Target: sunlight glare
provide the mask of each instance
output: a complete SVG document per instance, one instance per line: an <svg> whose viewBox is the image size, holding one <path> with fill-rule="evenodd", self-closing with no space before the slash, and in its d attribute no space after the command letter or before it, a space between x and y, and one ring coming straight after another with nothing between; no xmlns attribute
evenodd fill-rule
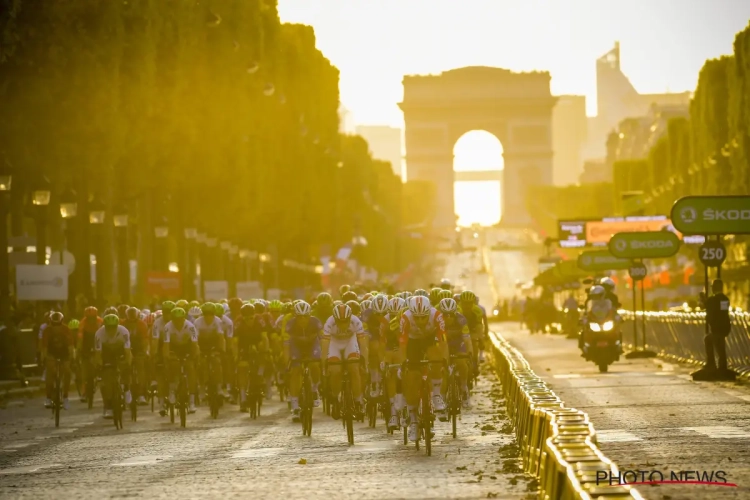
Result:
<svg viewBox="0 0 750 500"><path fill-rule="evenodd" d="M492 225L498 222L501 216L501 203L500 182L493 180L488 181L470 181L456 182L454 188L455 210L459 217L458 224L463 227L476 223L483 225ZM491 133L481 130L476 130L465 133L454 145L454 171L460 172L469 171L492 171L503 170L503 147L499 140Z"/></svg>

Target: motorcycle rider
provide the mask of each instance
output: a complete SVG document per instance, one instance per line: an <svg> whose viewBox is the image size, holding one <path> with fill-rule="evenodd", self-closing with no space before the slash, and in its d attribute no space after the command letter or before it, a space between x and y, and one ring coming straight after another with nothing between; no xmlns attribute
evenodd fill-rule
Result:
<svg viewBox="0 0 750 500"><path fill-rule="evenodd" d="M620 308L621 304L617 296L614 291L615 289L615 281L608 277L606 277L601 280L600 285L604 288L605 292L605 297L610 301L612 305L616 310Z"/></svg>
<svg viewBox="0 0 750 500"><path fill-rule="evenodd" d="M602 312L611 310L613 306L612 302L606 297L606 291L604 287L600 285L594 285L589 289L586 304L586 309L584 319L584 326L579 334L579 339L578 346L582 351L584 343L584 336L587 329L586 325L589 312L596 314Z"/></svg>

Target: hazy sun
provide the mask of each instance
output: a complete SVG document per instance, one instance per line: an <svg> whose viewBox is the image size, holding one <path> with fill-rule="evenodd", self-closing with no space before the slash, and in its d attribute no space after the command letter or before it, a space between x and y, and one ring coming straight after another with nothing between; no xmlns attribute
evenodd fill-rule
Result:
<svg viewBox="0 0 750 500"><path fill-rule="evenodd" d="M483 225L492 225L498 222L501 216L501 184L497 181L460 181L455 183L454 191L455 203L455 211L459 217L458 224L462 226L467 226L476 223ZM499 140L493 135L485 131L477 130L465 133L454 145L454 171L490 171L503 169L503 149Z"/></svg>

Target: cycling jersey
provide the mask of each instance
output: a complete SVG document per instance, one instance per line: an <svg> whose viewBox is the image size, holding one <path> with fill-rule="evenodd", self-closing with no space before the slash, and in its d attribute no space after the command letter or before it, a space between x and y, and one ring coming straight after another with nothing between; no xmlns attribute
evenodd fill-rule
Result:
<svg viewBox="0 0 750 500"><path fill-rule="evenodd" d="M322 307L315 307L312 312L312 316L320 320L324 325L331 316L332 316L333 308L329 307L324 308Z"/></svg>
<svg viewBox="0 0 750 500"><path fill-rule="evenodd" d="M321 352L320 337L323 330L323 324L316 317L310 317L305 326L303 327L297 317L293 317L286 323L286 330L288 334L289 356L295 366L297 361L304 358L316 360L321 359Z"/></svg>
<svg viewBox="0 0 750 500"><path fill-rule="evenodd" d="M70 351L69 348L74 345L74 337L72 333L66 325L49 325L43 330L42 345L50 357L63 360L68 360Z"/></svg>
<svg viewBox="0 0 750 500"><path fill-rule="evenodd" d="M127 329L119 324L114 331L108 331L107 327L102 327L95 333L95 343L94 350L101 353L103 362L107 364L117 361L124 353L126 349L130 349L130 335Z"/></svg>
<svg viewBox="0 0 750 500"><path fill-rule="evenodd" d="M483 319L485 316L481 308L477 304L472 304L472 306L464 310L463 306L459 306L458 311L461 314L466 318L469 329L472 334L484 332Z"/></svg>
<svg viewBox="0 0 750 500"><path fill-rule="evenodd" d="M449 341L460 339L464 336L470 334L467 319L461 314L457 312L452 322L444 317L446 336Z"/></svg>
<svg viewBox="0 0 750 500"><path fill-rule="evenodd" d="M372 342L380 342L380 329L383 315L377 313L372 309L366 309L361 315L361 319L365 331L369 336Z"/></svg>
<svg viewBox="0 0 750 500"><path fill-rule="evenodd" d="M234 322L225 315L219 318L222 323L222 328L226 339L233 338L234 328Z"/></svg>
<svg viewBox="0 0 750 500"><path fill-rule="evenodd" d="M385 341L387 350L394 350L398 348L400 340L400 318L401 314L393 315L392 319L390 313L381 318L380 329L380 338Z"/></svg>
<svg viewBox="0 0 750 500"><path fill-rule="evenodd" d="M264 338L266 327L259 316L257 315L251 317L241 317L237 319L235 335L237 339L238 354L241 359L245 359L250 353L253 347L257 346Z"/></svg>
<svg viewBox="0 0 750 500"><path fill-rule="evenodd" d="M290 320L295 316L289 312L288 314L281 316L277 321L277 326L278 330L281 334L281 338L285 341L288 340L289 336L288 332L286 330L286 326Z"/></svg>
<svg viewBox="0 0 750 500"><path fill-rule="evenodd" d="M427 323L423 326L418 326L411 311L406 311L401 317L400 323L401 337L401 344L406 344L409 339L422 339L433 338L440 340L445 339L445 327L444 320L441 313L433 308L429 314Z"/></svg>
<svg viewBox="0 0 750 500"><path fill-rule="evenodd" d="M341 332L336 324L335 319L331 316L326 322L324 326L324 335L338 339L347 339L357 335L364 334L364 328L362 322L358 317L354 316L351 317L348 327Z"/></svg>
<svg viewBox="0 0 750 500"><path fill-rule="evenodd" d="M149 334L147 325L143 320L129 321L125 320L122 325L129 330L131 345L131 349L134 355L138 355L145 354L148 349Z"/></svg>
<svg viewBox="0 0 750 500"><path fill-rule="evenodd" d="M80 354L82 358L88 358L94 350L95 338L96 332L103 326L103 321L101 317L91 318L87 317L80 321L78 333L79 338L81 341L81 352Z"/></svg>
<svg viewBox="0 0 750 500"><path fill-rule="evenodd" d="M201 352L205 354L209 353L211 351L219 349L221 338L224 334L222 321L214 315L210 321L207 320L205 316L200 316L193 324L198 334L198 340Z"/></svg>
<svg viewBox="0 0 750 500"><path fill-rule="evenodd" d="M170 345L170 352L179 356L186 356L190 354L192 349L192 344L198 342L198 332L193 324L186 320L179 329L171 320L165 325L163 343Z"/></svg>

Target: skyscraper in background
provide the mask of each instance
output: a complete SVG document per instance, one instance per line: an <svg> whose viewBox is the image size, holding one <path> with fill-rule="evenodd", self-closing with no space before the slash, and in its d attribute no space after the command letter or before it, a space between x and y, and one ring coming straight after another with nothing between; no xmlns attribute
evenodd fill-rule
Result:
<svg viewBox="0 0 750 500"><path fill-rule="evenodd" d="M394 174L403 178L402 158L402 130L400 129L388 126L356 126L356 133L361 136L368 142L372 156L377 159L390 162L392 166Z"/></svg>

